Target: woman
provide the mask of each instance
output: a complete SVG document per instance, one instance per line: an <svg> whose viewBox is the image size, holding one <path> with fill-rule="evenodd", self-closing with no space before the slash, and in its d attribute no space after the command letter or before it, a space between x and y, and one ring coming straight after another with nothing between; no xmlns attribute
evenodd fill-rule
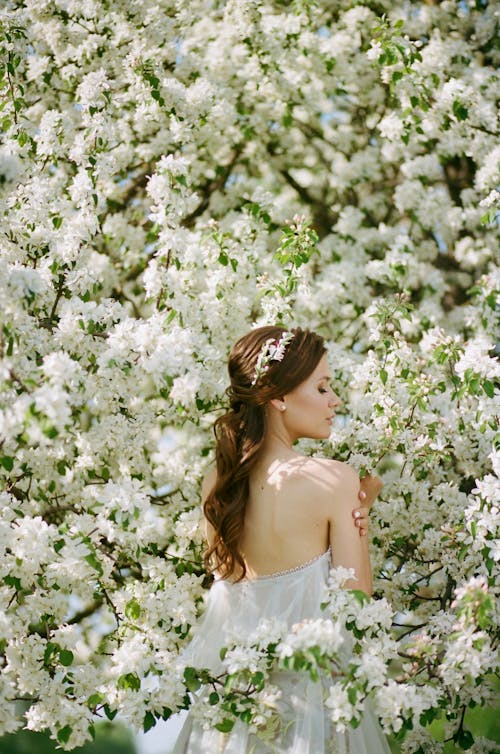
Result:
<svg viewBox="0 0 500 754"><path fill-rule="evenodd" d="M378 479L369 477L361 494L367 506L357 510L360 483L357 473L343 462L303 456L293 448L297 438L328 439L332 421L339 399L332 390L324 340L317 334L298 328L286 332L282 327L266 326L251 331L237 342L229 355L229 410L215 422L216 446L216 469L207 475L202 487L208 546L206 564L217 576L210 591L203 620L184 657L188 664L220 671L219 651L229 636L250 634L263 618L284 621L289 628L300 621L322 617L320 602L331 565L354 569L356 577L344 585L371 593L372 588L368 541L366 535L367 513L381 486ZM368 709L360 727L336 734L324 703L322 683L310 680L308 674L277 671L272 682L282 690L277 706L281 723L270 733L256 734L240 721L229 734L205 729L190 712L173 754L325 754L332 751L347 754L387 754L390 750L373 716Z"/></svg>

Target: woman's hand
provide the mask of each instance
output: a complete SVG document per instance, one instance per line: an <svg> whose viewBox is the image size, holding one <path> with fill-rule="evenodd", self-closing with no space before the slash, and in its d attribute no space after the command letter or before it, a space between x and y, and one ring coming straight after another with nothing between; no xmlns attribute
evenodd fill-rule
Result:
<svg viewBox="0 0 500 754"><path fill-rule="evenodd" d="M360 490L358 496L362 505L353 510L353 514L355 526L359 529L360 536L366 536L368 532L369 514L371 508L376 498L383 486L382 480L376 476L369 475L364 477L360 480Z"/></svg>
<svg viewBox="0 0 500 754"><path fill-rule="evenodd" d="M360 479L360 491L359 496L364 507L371 508L376 498L382 489L383 483L379 477L375 475L368 475ZM364 496L362 496L364 492Z"/></svg>

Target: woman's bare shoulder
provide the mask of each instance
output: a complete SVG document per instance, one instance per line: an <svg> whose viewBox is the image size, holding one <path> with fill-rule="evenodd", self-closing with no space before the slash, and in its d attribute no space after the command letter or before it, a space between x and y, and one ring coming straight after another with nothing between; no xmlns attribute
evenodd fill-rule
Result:
<svg viewBox="0 0 500 754"><path fill-rule="evenodd" d="M345 493L346 489L359 489L359 477L356 471L346 463L330 459L315 457L299 457L289 462L289 472L294 481L301 481L312 488L317 492L322 492L329 498L338 491L340 493Z"/></svg>
<svg viewBox="0 0 500 754"><path fill-rule="evenodd" d="M316 502L318 515L331 522L335 521L335 526L341 526L342 531L346 530L350 531L349 527L352 527L352 511L357 504L360 485L358 473L346 463L328 459L314 459L315 464L310 466L314 469L315 481L315 491L314 498Z"/></svg>

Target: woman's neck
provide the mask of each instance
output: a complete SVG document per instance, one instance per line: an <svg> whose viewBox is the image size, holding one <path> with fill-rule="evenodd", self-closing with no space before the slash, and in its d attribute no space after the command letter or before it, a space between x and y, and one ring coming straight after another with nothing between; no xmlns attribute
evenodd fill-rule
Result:
<svg viewBox="0 0 500 754"><path fill-rule="evenodd" d="M293 445L297 438L290 435L283 425L274 426L271 422L268 426L263 445L264 452L276 452L281 453L286 450L294 454Z"/></svg>
<svg viewBox="0 0 500 754"><path fill-rule="evenodd" d="M268 465L275 461L282 462L301 455L294 450L292 442L285 438L279 435L269 434L262 448L260 455L260 464Z"/></svg>

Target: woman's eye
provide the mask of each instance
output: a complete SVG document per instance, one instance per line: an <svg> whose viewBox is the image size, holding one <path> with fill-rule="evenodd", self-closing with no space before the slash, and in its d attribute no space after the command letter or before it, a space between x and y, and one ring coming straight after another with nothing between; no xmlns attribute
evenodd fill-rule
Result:
<svg viewBox="0 0 500 754"><path fill-rule="evenodd" d="M319 388L319 392L323 394L329 391L326 390L328 389L323 388Z"/></svg>

